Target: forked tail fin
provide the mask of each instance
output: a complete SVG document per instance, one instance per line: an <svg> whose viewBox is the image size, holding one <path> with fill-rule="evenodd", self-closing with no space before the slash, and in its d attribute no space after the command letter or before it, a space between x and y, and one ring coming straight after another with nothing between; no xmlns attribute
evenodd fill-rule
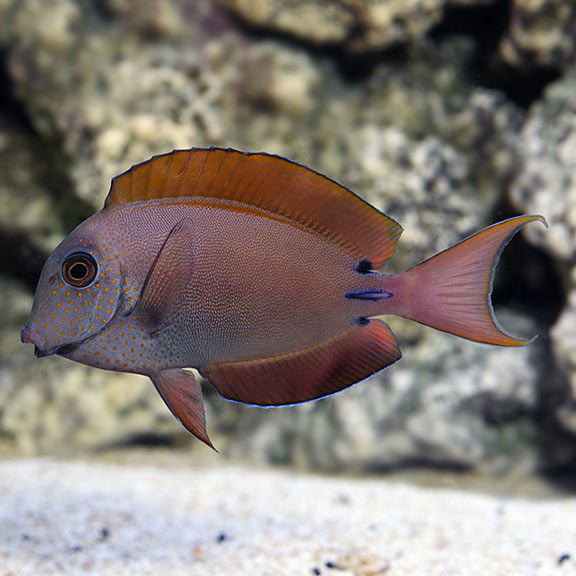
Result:
<svg viewBox="0 0 576 576"><path fill-rule="evenodd" d="M512 218L491 226L473 235L456 245L438 254L409 270L393 278L395 298L393 313L449 333L475 341L504 346L522 346L530 341L515 338L505 332L499 325L494 315L491 300L494 271L501 252L511 238L527 223L539 220L547 226L545 219L537 214Z"/></svg>

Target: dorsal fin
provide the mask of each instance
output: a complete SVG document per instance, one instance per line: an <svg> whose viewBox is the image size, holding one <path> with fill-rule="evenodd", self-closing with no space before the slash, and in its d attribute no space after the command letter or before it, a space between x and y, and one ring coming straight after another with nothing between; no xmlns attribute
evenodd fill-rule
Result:
<svg viewBox="0 0 576 576"><path fill-rule="evenodd" d="M281 157L264 153L246 153L231 149L213 148L206 149L195 148L188 150L178 150L152 158L131 168L113 179L104 208L132 202L164 198L188 198L191 203L204 202L208 199L232 202L287 218L324 236L343 247L359 258L369 259L375 269L381 268L392 255L402 230L399 224L377 210L345 187L309 168Z"/></svg>

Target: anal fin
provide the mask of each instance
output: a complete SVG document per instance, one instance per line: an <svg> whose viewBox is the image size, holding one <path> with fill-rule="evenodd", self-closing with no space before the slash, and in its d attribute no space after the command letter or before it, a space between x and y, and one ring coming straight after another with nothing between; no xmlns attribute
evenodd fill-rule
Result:
<svg viewBox="0 0 576 576"><path fill-rule="evenodd" d="M323 397L341 390L365 378L398 360L401 354L394 336L386 323L376 318L352 327L344 333L313 347L277 356L259 359L209 365L201 372L225 398L245 403L264 406L277 406L300 403Z"/></svg>
<svg viewBox="0 0 576 576"><path fill-rule="evenodd" d="M212 449L216 450L210 440L207 433L203 400L201 386L192 373L179 369L166 369L151 375L151 379L162 398L174 416L183 424L186 429Z"/></svg>

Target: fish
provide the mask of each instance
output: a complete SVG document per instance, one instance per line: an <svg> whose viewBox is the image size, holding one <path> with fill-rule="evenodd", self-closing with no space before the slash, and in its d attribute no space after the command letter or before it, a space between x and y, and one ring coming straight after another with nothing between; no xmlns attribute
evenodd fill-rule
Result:
<svg viewBox="0 0 576 576"><path fill-rule="evenodd" d="M494 270L504 246L527 223L539 221L547 225L543 215L522 215L491 225L402 273L388 274L381 271L393 254L403 229L401 225L340 184L315 170L277 155L214 147L177 150L145 160L114 178L103 208L74 229L51 254L42 269L29 318L21 331L21 342L34 344L36 357L55 355L93 367L148 376L171 412L191 434L214 449L207 431L201 383L189 369L195 369L227 400L264 407L294 405L330 396L397 362L402 357L396 338L381 316L396 315L472 341L502 346L525 346L530 340L513 337L498 324L491 303Z"/></svg>

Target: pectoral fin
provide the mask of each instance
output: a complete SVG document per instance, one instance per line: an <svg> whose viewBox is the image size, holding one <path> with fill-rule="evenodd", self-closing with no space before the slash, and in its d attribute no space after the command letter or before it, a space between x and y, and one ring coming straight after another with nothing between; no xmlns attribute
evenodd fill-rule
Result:
<svg viewBox="0 0 576 576"><path fill-rule="evenodd" d="M201 387L192 373L179 369L167 369L151 375L151 379L162 398L170 410L189 432L216 451L207 434L204 407Z"/></svg>
<svg viewBox="0 0 576 576"><path fill-rule="evenodd" d="M151 332L158 332L172 323L178 312L187 287L193 274L194 262L194 242L193 225L190 219L183 219L173 227L153 262L143 286L139 300L132 313L145 322Z"/></svg>

